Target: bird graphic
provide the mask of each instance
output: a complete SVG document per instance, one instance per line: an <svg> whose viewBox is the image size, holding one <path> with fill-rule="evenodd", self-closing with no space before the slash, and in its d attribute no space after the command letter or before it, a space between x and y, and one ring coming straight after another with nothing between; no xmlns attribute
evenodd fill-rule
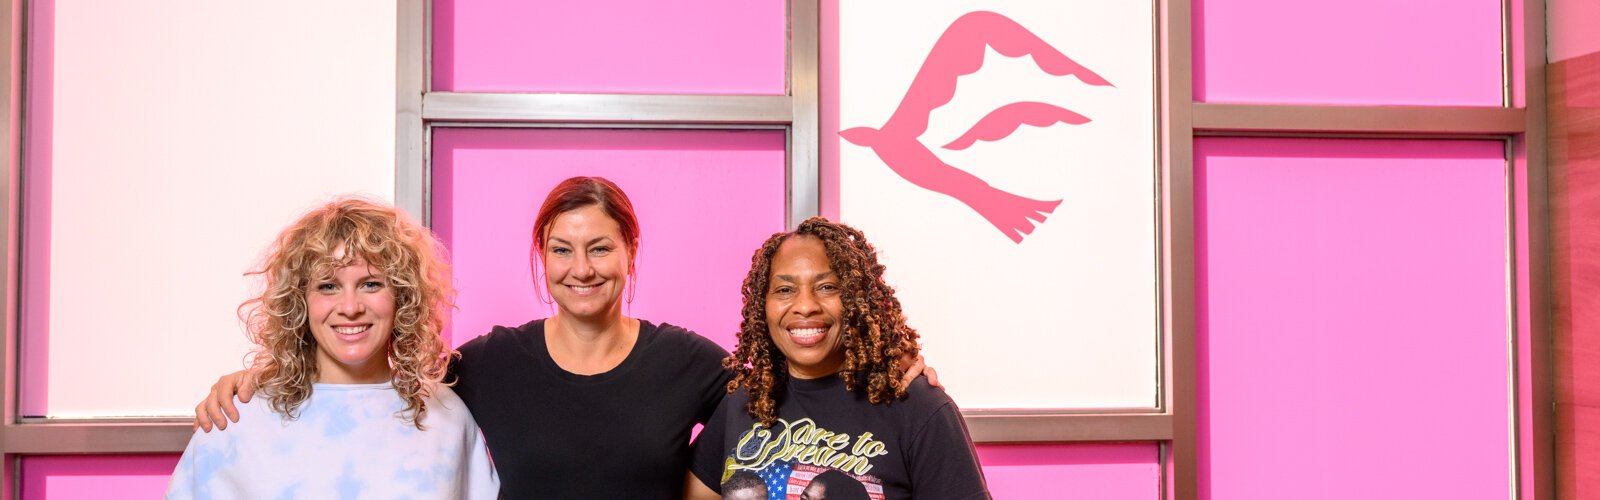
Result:
<svg viewBox="0 0 1600 500"><path fill-rule="evenodd" d="M918 138L927 131L931 112L953 100L959 78L982 68L986 46L1007 57L1030 56L1041 70L1053 76L1074 76L1087 85L1113 87L1109 81L1071 59L1014 20L995 12L978 11L963 15L951 24L935 43L895 111L880 128L856 127L839 132L840 137L859 146L869 147L895 173L916 186L953 197L969 206L1014 242L1019 244L1061 204L1062 200L1045 201L1023 197L995 187L975 175L942 161ZM1091 119L1072 111L1042 102L1025 101L1008 104L988 113L965 133L942 148L952 150L963 150L978 141L995 141L1003 139L1025 124L1044 128L1059 122L1074 125L1088 123Z"/></svg>

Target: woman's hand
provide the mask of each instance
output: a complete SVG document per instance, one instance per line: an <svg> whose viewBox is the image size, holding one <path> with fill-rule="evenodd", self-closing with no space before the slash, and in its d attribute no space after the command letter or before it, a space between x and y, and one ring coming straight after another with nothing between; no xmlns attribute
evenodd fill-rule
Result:
<svg viewBox="0 0 1600 500"><path fill-rule="evenodd" d="M209 433L214 426L218 429L226 429L229 422L238 422L239 413L233 401L236 394L240 402L250 402L255 389L255 379L249 371L242 370L221 377L212 387L211 394L195 407L195 427Z"/></svg>
<svg viewBox="0 0 1600 500"><path fill-rule="evenodd" d="M900 382L900 388L908 388L918 375L926 375L929 384L940 389L944 389L942 385L938 382L938 377L934 368L925 364L923 357L919 354L914 358L907 356L901 358L900 362L906 365L906 370L904 375Z"/></svg>

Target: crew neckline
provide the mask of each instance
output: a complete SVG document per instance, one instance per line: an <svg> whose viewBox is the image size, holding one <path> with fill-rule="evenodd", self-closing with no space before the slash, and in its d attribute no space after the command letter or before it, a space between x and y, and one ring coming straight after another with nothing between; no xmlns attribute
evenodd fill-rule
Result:
<svg viewBox="0 0 1600 500"><path fill-rule="evenodd" d="M600 383L621 376L630 371L654 339L657 326L647 320L635 318L639 325L639 330L635 341L628 354L618 365L607 371L590 375L584 375L571 372L561 367L553 358L549 350L547 339L548 331L545 327L547 319L538 319L537 338L533 339L536 343L536 352L542 365L557 377L574 383Z"/></svg>

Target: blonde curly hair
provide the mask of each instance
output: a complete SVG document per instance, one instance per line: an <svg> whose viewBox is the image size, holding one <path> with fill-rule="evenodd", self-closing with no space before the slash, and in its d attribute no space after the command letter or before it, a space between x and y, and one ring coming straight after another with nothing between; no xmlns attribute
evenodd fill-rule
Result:
<svg viewBox="0 0 1600 500"><path fill-rule="evenodd" d="M393 372L392 384L407 404L400 416L421 429L427 400L444 377L448 361L456 352L446 347L441 335L453 293L442 248L434 236L395 207L351 196L333 201L306 213L277 237L259 269L249 274L264 276L264 292L240 305L240 316L245 321L249 338L256 344L249 363L258 388L269 397L272 409L288 419L294 419L318 378L317 343L310 329L307 306L308 285L357 260L382 270L394 294L396 311L386 356Z"/></svg>

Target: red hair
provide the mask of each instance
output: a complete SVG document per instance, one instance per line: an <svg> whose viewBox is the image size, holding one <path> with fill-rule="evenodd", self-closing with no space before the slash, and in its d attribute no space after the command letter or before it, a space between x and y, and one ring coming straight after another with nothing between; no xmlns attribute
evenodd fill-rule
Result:
<svg viewBox="0 0 1600 500"><path fill-rule="evenodd" d="M637 251L640 231L633 207L629 198L616 184L602 177L579 176L566 179L552 189L537 214L532 235L535 253L542 251L550 228L555 218L564 213L592 205L597 206L617 223L631 256Z"/></svg>

